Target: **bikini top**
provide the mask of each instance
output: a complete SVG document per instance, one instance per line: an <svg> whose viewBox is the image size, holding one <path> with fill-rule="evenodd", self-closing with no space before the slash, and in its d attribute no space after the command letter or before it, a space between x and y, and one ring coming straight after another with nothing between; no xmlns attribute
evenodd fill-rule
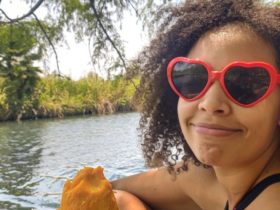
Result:
<svg viewBox="0 0 280 210"><path fill-rule="evenodd" d="M256 185L244 195L242 199L241 199L233 210L243 210L259 195L264 189L273 184L277 182L280 182L280 174L274 174L264 179ZM224 209L224 210L228 210L228 200Z"/></svg>

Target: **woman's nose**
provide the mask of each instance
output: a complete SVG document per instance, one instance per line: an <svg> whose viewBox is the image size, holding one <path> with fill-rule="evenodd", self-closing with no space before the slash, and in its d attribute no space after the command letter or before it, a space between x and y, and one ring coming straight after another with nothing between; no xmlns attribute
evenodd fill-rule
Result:
<svg viewBox="0 0 280 210"><path fill-rule="evenodd" d="M220 115L228 115L231 111L231 103L229 98L227 97L222 89L222 88L218 81L215 81L208 89L207 91L201 99L199 99L198 109L202 111L208 112L209 114Z"/></svg>

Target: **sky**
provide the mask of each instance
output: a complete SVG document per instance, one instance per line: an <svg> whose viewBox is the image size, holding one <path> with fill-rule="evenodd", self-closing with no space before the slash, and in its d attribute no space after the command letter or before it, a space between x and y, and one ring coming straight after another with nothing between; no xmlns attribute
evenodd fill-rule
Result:
<svg viewBox="0 0 280 210"><path fill-rule="evenodd" d="M60 71L64 75L70 76L71 78L76 80L82 77L87 75L92 69L88 47L87 38L84 42L76 43L74 38L74 34L66 33L66 38L68 45L56 46L56 50L58 55ZM148 43L148 39L146 35L142 32L141 25L136 23L136 18L129 14L125 14L124 17L122 28L120 32L121 37L125 44L125 52L128 59L133 58L142 48L142 47ZM9 17L14 18L19 17L28 12L30 8L30 5L26 5L23 0L11 1L13 0L6 0L1 2L0 8L4 10ZM44 66L42 62L38 65L42 68L46 68L48 67L50 71L56 70L56 62L55 58L54 53L50 52L51 56L47 62L47 66ZM39 18L44 16L45 10L40 8L35 12Z"/></svg>

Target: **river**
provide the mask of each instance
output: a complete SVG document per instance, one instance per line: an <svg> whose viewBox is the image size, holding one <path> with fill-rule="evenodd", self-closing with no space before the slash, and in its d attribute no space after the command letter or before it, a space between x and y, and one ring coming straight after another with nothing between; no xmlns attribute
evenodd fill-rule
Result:
<svg viewBox="0 0 280 210"><path fill-rule="evenodd" d="M103 167L105 176L110 180L137 173L145 170L144 160L141 152L137 128L140 116L139 113L123 113L114 115L74 117L63 119L53 119L30 121L25 121L20 123L10 122L0 124L0 209L15 210L52 210L58 208L63 187L65 180L73 177L77 171L85 166L90 166L95 167L99 165Z"/></svg>

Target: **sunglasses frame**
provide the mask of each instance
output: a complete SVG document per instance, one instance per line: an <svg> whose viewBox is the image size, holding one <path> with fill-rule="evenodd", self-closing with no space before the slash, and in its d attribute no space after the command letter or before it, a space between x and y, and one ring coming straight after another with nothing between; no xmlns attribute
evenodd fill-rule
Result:
<svg viewBox="0 0 280 210"><path fill-rule="evenodd" d="M251 107L257 104L269 96L278 84L280 84L280 75L277 71L275 67L270 64L260 61L253 61L249 62L239 61L235 61L229 64L222 69L218 71L214 71L212 67L207 63L198 59L192 59L185 57L177 57L172 59L169 63L167 67L167 76L169 84L174 92L180 97L189 102L194 101L200 98L204 95L215 80L218 80L224 92L230 100L239 105L243 107ZM269 73L270 79L270 83L268 88L264 95L255 101L249 104L243 104L239 102L231 96L226 87L224 83L224 76L227 71L233 67L238 67L243 67L248 68L259 67L263 68ZM203 89L198 95L191 99L187 98L178 91L173 81L172 76L173 68L177 62L184 62L190 64L198 64L203 65L205 69L208 73L208 79L207 83Z"/></svg>

